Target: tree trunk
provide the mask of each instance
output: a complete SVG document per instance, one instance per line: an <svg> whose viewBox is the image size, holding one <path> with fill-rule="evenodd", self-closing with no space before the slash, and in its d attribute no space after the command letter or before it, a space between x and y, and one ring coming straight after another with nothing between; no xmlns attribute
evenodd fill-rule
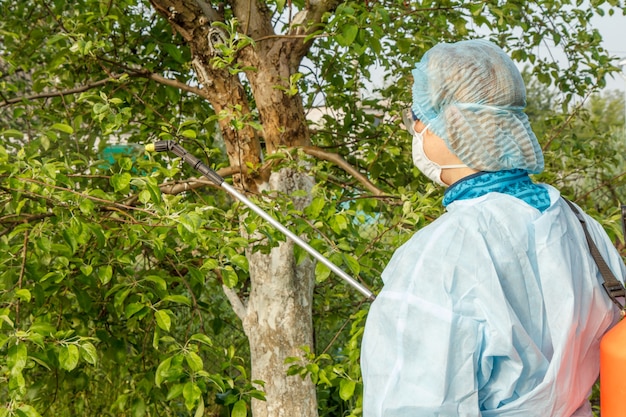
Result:
<svg viewBox="0 0 626 417"><path fill-rule="evenodd" d="M315 386L308 377L303 379L299 376L286 376L288 366L284 361L289 357L301 357L303 346L313 347L312 308L312 301L314 282L314 262L309 259L295 266L293 243L289 240L274 248L268 256L251 250L248 255L252 286L247 307L247 312L243 319L244 330L249 339L252 364L252 379L265 381L266 401L253 400L252 408L254 417L285 417L298 416L309 417L317 415L317 406ZM289 194L298 189L311 190L312 184L309 178L289 170L285 169L271 175L270 188Z"/></svg>
<svg viewBox="0 0 626 417"><path fill-rule="evenodd" d="M284 361L291 357L302 357L304 346L313 349L312 303L315 280L315 263L310 257L296 266L294 255L294 243L287 239L267 255L248 247L248 254L251 288L247 303L241 301L234 290L223 288L241 321L250 344L252 380L259 380L265 383L262 389L266 395L266 401L252 400L253 417L289 417L293 416L314 417L318 415L315 386L309 377L302 379L299 375L287 376L288 365ZM271 174L267 188L291 195L296 190L310 191L314 184L311 177L290 169L283 169ZM296 208L302 208L310 203L310 197L294 199ZM262 239L263 235L251 236L254 240Z"/></svg>
<svg viewBox="0 0 626 417"><path fill-rule="evenodd" d="M318 413L315 387L310 378L303 379L299 376L287 376L286 358L301 356L303 345L313 349L312 302L314 282L314 262L309 259L296 266L292 241L286 241L267 254L248 249L251 288L248 300L241 300L233 290L225 288L225 292L242 323L250 344L252 380L263 380L266 401L252 400L253 417L272 417L289 416L316 417ZM239 28L245 28L244 35L259 40L254 48L250 46L238 51L238 61L242 66L255 68L246 72L263 129L262 134L267 154L275 152L280 146L309 146L309 134L305 118L301 97L290 90L290 77L296 73L301 59L310 45L305 43L300 35L304 25L298 25L298 36L286 37L275 36L271 23L272 17L264 2L259 0L233 0L227 2L239 22ZM216 112L229 115L234 108L239 113L219 120L231 166L239 169L248 165L259 166L262 160L261 144L254 129L248 126L236 131L230 124L231 118L250 117L250 106L238 74L210 65L214 55L207 41L212 21L224 21L224 10L215 10L207 0L150 0L153 6L189 44L193 58L192 65L202 85L202 90ZM269 176L262 173L256 177L236 176L234 182L246 191L275 190L291 195L296 190L311 190L314 182L310 177L292 170L284 169ZM320 6L311 15L319 21L325 8L331 7L336 0L322 2L312 1L312 5ZM293 202L301 207L309 203L308 198ZM309 11L301 18L306 21Z"/></svg>

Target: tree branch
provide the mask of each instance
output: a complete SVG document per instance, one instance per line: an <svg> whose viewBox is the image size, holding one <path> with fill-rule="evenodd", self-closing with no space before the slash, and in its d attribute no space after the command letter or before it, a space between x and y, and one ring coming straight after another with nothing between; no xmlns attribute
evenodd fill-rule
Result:
<svg viewBox="0 0 626 417"><path fill-rule="evenodd" d="M298 34L309 33L313 30L315 25L321 22L321 20L324 14L335 9L343 0L309 0L305 9L296 14L290 24L289 34ZM309 27L304 27L302 23L309 22Z"/></svg>
<svg viewBox="0 0 626 417"><path fill-rule="evenodd" d="M341 2L341 0L309 0L305 9L297 13L289 24L289 29L286 35L308 35L318 28L324 14L335 9ZM312 43L312 40L305 42L292 41L293 50L292 52L297 58L298 63L309 49Z"/></svg>
<svg viewBox="0 0 626 417"><path fill-rule="evenodd" d="M222 19L221 18L217 11L208 3L204 0L196 0L197 5L198 5L204 14L210 22L220 21Z"/></svg>
<svg viewBox="0 0 626 417"><path fill-rule="evenodd" d="M165 85L177 88L183 91L189 92L195 94L208 100L209 98L208 94L203 90L199 88L190 86L184 83L174 79L170 79L162 76L158 74L146 71L145 74L146 78L150 79L159 83ZM142 76L141 73L136 76Z"/></svg>
<svg viewBox="0 0 626 417"><path fill-rule="evenodd" d="M0 217L0 224L8 223L12 224L19 223L28 223L33 221L40 220L46 218L55 216L55 213L42 213L44 214L31 215L19 214L21 215L15 214L11 214Z"/></svg>
<svg viewBox="0 0 626 417"><path fill-rule="evenodd" d="M271 23L271 15L264 1L254 0L232 0L232 8L235 15L241 24L240 31L245 35L255 38L275 34L274 29Z"/></svg>
<svg viewBox="0 0 626 417"><path fill-rule="evenodd" d="M4 107L26 100L33 100L57 97L61 97L81 93L96 88L100 87L110 82L116 81L125 75L135 78L146 78L157 82L161 84L177 88L183 91L189 92L208 99L207 94L201 89L193 87L174 79L170 79L146 70L141 70L134 72L127 72L115 75L77 87L60 91L54 91L26 96L16 97L10 99L6 99L0 103L0 108Z"/></svg>
<svg viewBox="0 0 626 417"><path fill-rule="evenodd" d="M242 322L244 321L247 315L247 309L239 297L237 293L233 289L226 286L227 285L222 285L223 290L231 305L235 313Z"/></svg>
<svg viewBox="0 0 626 417"><path fill-rule="evenodd" d="M306 154L322 160L325 160L333 163L351 175L369 191L376 196L383 196L387 193L377 187L366 177L339 155L335 153L325 151L317 147L311 146L306 146L292 149L301 149ZM192 177L182 181L178 181L166 183L159 185L161 192L165 194L175 195L185 191L189 191L206 186L213 186L216 184L205 178ZM239 169L233 167L229 167L218 170L217 174L224 177L239 173L245 174L247 170L243 167ZM136 200L136 196L131 199L126 201L126 204L133 204ZM260 169L262 171L267 169L271 163Z"/></svg>
<svg viewBox="0 0 626 417"><path fill-rule="evenodd" d="M99 87L108 83L115 80L121 76L121 75L115 77L111 77L81 86L66 90L60 91L55 91L37 94L26 96L16 97L9 99L0 102L0 108L26 100L33 100L42 99L75 94L79 93L95 88Z"/></svg>
<svg viewBox="0 0 626 417"><path fill-rule="evenodd" d="M374 195L379 196L386 194L382 190L378 188L365 176L361 173L338 154L324 151L318 147L310 146L300 147L306 154L314 157L334 163L336 165L352 176Z"/></svg>
<svg viewBox="0 0 626 417"><path fill-rule="evenodd" d="M152 217L158 217L156 214L148 210L135 207L100 198L95 197L72 189L49 184L38 180L26 178L17 178L21 181L33 183L40 185L44 187L49 187L54 189L63 191L71 193L76 195L96 202L101 203L113 208L126 210L130 210L142 212Z"/></svg>
<svg viewBox="0 0 626 417"><path fill-rule="evenodd" d="M369 191L376 196L384 196L386 193L374 185L366 176L361 173L338 154L325 151L317 147L312 146L298 147L308 155L331 162L341 168L347 173L351 175ZM186 191L188 191L209 185L215 185L210 180L202 178L190 178L184 181L178 181L171 183L161 184L159 187L164 194L170 194L174 195ZM229 167L216 172L222 177L231 175L235 173L245 173L240 170Z"/></svg>

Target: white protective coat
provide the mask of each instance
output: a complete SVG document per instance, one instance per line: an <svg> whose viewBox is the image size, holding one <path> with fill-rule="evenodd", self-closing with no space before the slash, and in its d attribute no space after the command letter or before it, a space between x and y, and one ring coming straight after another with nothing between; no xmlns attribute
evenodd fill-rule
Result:
<svg viewBox="0 0 626 417"><path fill-rule="evenodd" d="M384 287L369 311L362 348L362 367L364 383L364 417L480 416L487 417L551 417L592 416L588 398L599 371L599 339L617 319L617 312L601 285L602 279L589 252L580 223L555 188L543 185L549 190L551 206L542 213L516 197L492 192L479 198L452 202L447 208L448 212L430 225L420 230L396 252L382 275ZM618 279L623 280L626 270L620 256L599 224L586 215L588 227L600 251Z"/></svg>

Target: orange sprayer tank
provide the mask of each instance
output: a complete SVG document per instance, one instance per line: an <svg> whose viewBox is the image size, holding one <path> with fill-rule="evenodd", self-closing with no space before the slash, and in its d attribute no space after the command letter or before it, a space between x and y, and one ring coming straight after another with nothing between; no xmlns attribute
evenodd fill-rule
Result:
<svg viewBox="0 0 626 417"><path fill-rule="evenodd" d="M600 407L602 417L626 417L626 319L623 319L603 336L600 347Z"/></svg>

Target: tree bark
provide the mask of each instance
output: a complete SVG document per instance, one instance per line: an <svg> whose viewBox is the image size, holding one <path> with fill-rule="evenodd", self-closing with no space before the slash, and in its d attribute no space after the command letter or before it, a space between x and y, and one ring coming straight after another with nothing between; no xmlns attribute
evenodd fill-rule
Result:
<svg viewBox="0 0 626 417"><path fill-rule="evenodd" d="M251 248L247 251L251 286L248 300L240 300L232 290L224 289L241 321L250 343L252 380L265 381L266 401L252 400L253 417L269 417L292 416L314 417L318 415L315 386L310 379L297 376L288 377L285 358L302 356L302 346L313 348L312 306L314 279L314 262L308 259L296 266L292 241L286 241L267 254L256 252ZM254 47L248 46L237 52L237 61L242 66L255 68L246 72L260 119L266 154L283 147L311 145L301 97L291 88L292 76L297 72L300 62L310 45L304 42L304 37L276 36L272 27L271 14L264 1L258 0L232 0L226 3L238 21L238 29L242 34L258 41ZM204 91L216 112L228 115L219 121L231 165L236 170L249 164L257 167L262 160L261 142L253 128L233 130L231 126L232 118L250 116L250 105L239 77L223 69L215 69L210 62L213 56L207 40L212 21L224 19L223 12L216 10L205 0L150 0L153 6L189 44L193 59L192 64ZM261 175L252 178L242 174L235 182L246 191L275 190L291 195L296 190L311 191L314 181L306 175L289 169L284 169L269 176ZM323 11L335 4L336 0L313 0L308 3L316 8L300 13L293 21L303 21L294 26L292 34L302 35L307 32L308 17L321 18ZM309 203L309 198L293 202L302 208ZM238 112L230 117L228 112L236 108Z"/></svg>
<svg viewBox="0 0 626 417"><path fill-rule="evenodd" d="M247 305L246 314L243 319L244 330L249 339L252 365L252 379L265 381L266 401L253 400L252 409L254 416L280 417L301 416L317 416L316 389L310 378L303 379L298 375L288 377L285 361L288 357L302 357L302 346L313 347L312 301L314 282L314 262L308 259L296 266L293 254L294 244L288 240L272 250L268 256L250 248L248 254L250 268L251 290ZM269 188L290 194L297 190L311 190L313 183L309 177L289 169L284 169L271 175ZM301 207L310 203L309 198L295 203Z"/></svg>

